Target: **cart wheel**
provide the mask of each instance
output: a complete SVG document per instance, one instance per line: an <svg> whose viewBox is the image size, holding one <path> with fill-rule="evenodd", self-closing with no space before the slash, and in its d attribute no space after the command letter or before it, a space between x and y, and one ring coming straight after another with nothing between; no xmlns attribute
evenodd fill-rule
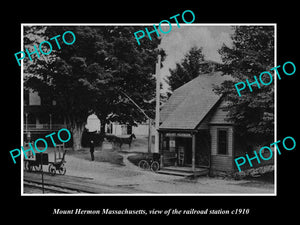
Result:
<svg viewBox="0 0 300 225"><path fill-rule="evenodd" d="M160 166L158 162L157 161L153 161L151 164L151 169L153 172L157 172L159 170Z"/></svg>
<svg viewBox="0 0 300 225"><path fill-rule="evenodd" d="M28 165L28 161L24 161L24 170L27 171L29 170Z"/></svg>
<svg viewBox="0 0 300 225"><path fill-rule="evenodd" d="M35 171L41 171L42 169L42 165L40 163L39 165L35 165L34 167Z"/></svg>
<svg viewBox="0 0 300 225"><path fill-rule="evenodd" d="M64 175L65 175L66 171L66 167L62 164L58 171L59 171L59 174Z"/></svg>
<svg viewBox="0 0 300 225"><path fill-rule="evenodd" d="M27 171L31 172L33 170L33 166L28 160L27 162L27 166L26 167Z"/></svg>
<svg viewBox="0 0 300 225"><path fill-rule="evenodd" d="M56 170L55 166L51 163L50 165L49 163L48 171L50 174L50 175L54 176L56 174Z"/></svg>
<svg viewBox="0 0 300 225"><path fill-rule="evenodd" d="M145 169L149 169L149 167L150 167L148 162L145 160L141 160L138 164L138 166L142 169L147 170Z"/></svg>

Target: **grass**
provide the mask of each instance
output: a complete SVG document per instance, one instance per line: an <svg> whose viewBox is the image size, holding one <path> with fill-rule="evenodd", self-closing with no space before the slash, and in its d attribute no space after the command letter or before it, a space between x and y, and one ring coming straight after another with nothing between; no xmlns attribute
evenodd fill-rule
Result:
<svg viewBox="0 0 300 225"><path fill-rule="evenodd" d="M270 172L263 174L259 177L250 177L244 178L244 181L246 182L235 184L238 185L248 187L256 187L260 188L263 187L273 189L274 187L274 171L272 172Z"/></svg>
<svg viewBox="0 0 300 225"><path fill-rule="evenodd" d="M244 179L246 180L253 181L251 180L261 181L269 183L274 183L274 171L270 171L270 172L265 173L258 177L248 177Z"/></svg>

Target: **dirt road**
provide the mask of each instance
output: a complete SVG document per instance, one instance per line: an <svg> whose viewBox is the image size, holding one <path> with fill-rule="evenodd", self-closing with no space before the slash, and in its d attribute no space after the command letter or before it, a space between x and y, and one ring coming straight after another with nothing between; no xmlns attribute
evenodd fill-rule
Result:
<svg viewBox="0 0 300 225"><path fill-rule="evenodd" d="M196 179L192 179L176 176L167 175L154 173L150 171L146 171L142 170L127 160L127 157L134 153L117 152L118 155L117 162L123 157L122 163L113 163L98 161L91 161L88 150L84 150L83 152L74 154L67 154L66 161L67 172L66 175L77 177L82 177L91 179L101 187L102 184L106 191L107 187L112 187L113 193L118 194L122 193L141 194L157 193L158 194L243 194L274 194L274 184L261 181L238 180L220 178L204 177L199 177ZM99 151L95 151L95 158L104 153ZM49 159L53 160L53 152L49 151ZM79 153L81 157L77 157ZM47 171L46 167L43 171ZM99 192L99 194L107 192Z"/></svg>
<svg viewBox="0 0 300 225"><path fill-rule="evenodd" d="M66 174L77 176L90 177L101 183L105 182L108 185L120 187L130 187L135 189L137 194L140 193L152 193L175 194L203 194L207 193L214 194L246 194L244 193L255 194L266 193L270 194L274 193L274 185L272 184L259 181L254 181L242 180L238 181L230 179L202 177L193 180L181 177L159 174L154 173L150 171L144 171L137 167L127 160L127 157L131 154L126 154L122 153L124 165L121 166L103 162L98 162L79 159L69 155L68 166L68 173Z"/></svg>

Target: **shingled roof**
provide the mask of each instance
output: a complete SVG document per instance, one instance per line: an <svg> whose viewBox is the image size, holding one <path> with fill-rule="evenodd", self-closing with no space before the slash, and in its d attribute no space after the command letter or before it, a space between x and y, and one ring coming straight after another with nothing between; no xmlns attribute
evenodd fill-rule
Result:
<svg viewBox="0 0 300 225"><path fill-rule="evenodd" d="M160 118L162 123L159 128L162 129L179 129L190 130L195 129L221 97L221 96L216 94L213 90L214 85L220 85L224 81L229 79L232 77L225 75L223 77L221 72L214 72L207 74L203 74L199 76L175 90L172 95L162 108L160 114Z"/></svg>

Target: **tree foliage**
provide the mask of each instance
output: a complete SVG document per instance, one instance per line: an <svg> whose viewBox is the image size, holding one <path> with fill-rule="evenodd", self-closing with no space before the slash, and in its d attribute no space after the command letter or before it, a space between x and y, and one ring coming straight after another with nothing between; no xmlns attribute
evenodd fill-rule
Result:
<svg viewBox="0 0 300 225"><path fill-rule="evenodd" d="M241 136L252 136L261 137L268 141L273 139L274 133L274 82L268 86L263 86L259 89L256 84L252 85L253 92L245 90L241 92L242 96L239 96L235 88L234 84L238 82L246 82L247 78L250 82L254 82L254 75L259 77L260 73L267 71L274 67L274 26L238 26L234 28L234 32L231 38L233 42L232 46L223 45L219 52L220 53L224 64L221 68L224 73L232 76L235 79L231 81L225 81L221 86L216 89L217 93L225 95L229 103L227 108L229 112L228 120L233 121L238 131ZM266 83L269 81L269 78L264 78Z"/></svg>
<svg viewBox="0 0 300 225"><path fill-rule="evenodd" d="M148 113L155 111L153 103L149 103L155 96L155 79L153 75L155 72L155 65L158 53L164 56L164 52L156 47L160 44L160 39L155 38L138 46L134 38L133 33L138 29L137 27L117 26L72 26L68 27L62 26L51 26L44 28L44 33L37 35L47 40L59 34L61 35L66 31L72 31L76 36L76 42L72 45L64 45L60 38L61 49L58 49L54 43L52 54L37 59L33 62L26 61L26 74L24 82L25 86L37 91L42 96L49 96L57 102L57 111L66 118L71 130L75 133L78 133L78 137L74 137L79 149L80 145L81 134L87 117L91 112L95 112L103 125L108 121L117 121L121 123L134 124L145 120L144 116L135 107L123 93L125 93L137 102ZM25 29L25 37L29 37L33 28L28 28L27 33ZM33 45L34 41L29 39L24 43Z"/></svg>
<svg viewBox="0 0 300 225"><path fill-rule="evenodd" d="M205 61L205 58L203 53L202 52L202 48L194 47L192 47L189 51L184 57L181 63L176 63L176 65L175 69L169 69L171 75L168 79L171 90L173 91L181 86L186 83L195 78L201 74L207 73L211 71L211 67L207 64L200 63Z"/></svg>

